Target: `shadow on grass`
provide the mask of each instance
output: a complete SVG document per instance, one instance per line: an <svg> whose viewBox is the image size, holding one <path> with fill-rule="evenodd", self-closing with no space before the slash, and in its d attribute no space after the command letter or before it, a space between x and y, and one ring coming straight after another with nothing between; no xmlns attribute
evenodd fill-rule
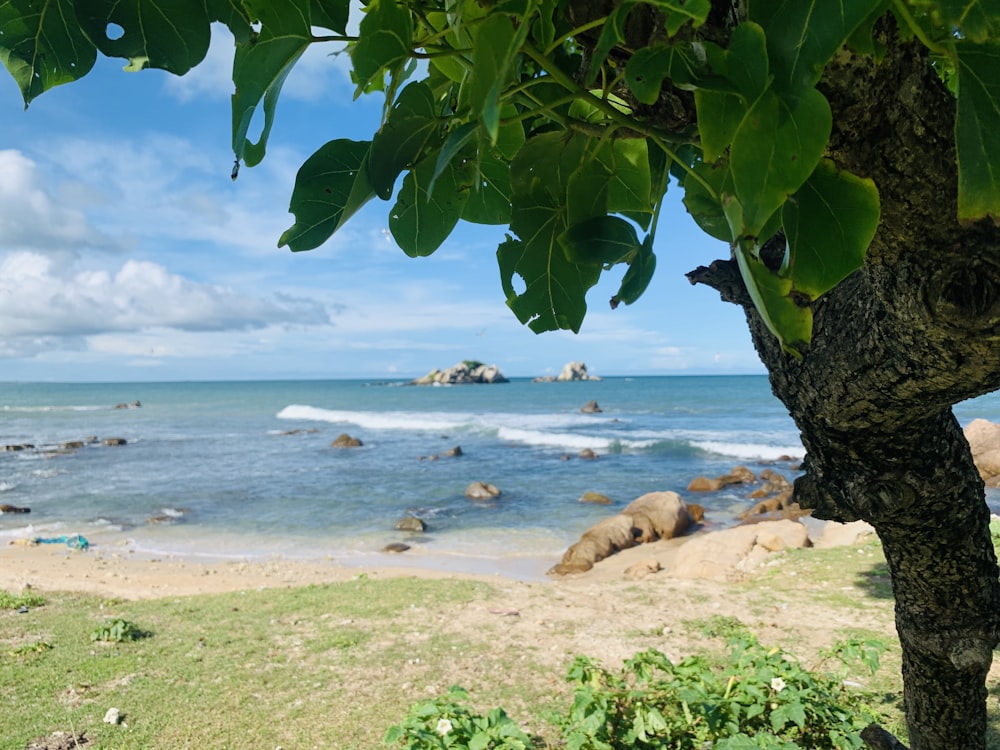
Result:
<svg viewBox="0 0 1000 750"><path fill-rule="evenodd" d="M878 562L869 569L857 573L856 585L874 598L885 599L893 599L893 592L889 572L885 562Z"/></svg>

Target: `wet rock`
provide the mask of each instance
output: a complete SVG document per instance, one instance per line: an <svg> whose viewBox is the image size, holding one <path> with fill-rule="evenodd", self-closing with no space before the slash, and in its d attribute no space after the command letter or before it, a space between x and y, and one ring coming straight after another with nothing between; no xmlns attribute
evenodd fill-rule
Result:
<svg viewBox="0 0 1000 750"><path fill-rule="evenodd" d="M472 483L467 486L464 492L465 497L472 500L487 500L492 499L501 495L501 490L494 485L484 482L478 481Z"/></svg>
<svg viewBox="0 0 1000 750"><path fill-rule="evenodd" d="M123 446L127 444L127 440L125 438L117 437L110 438L105 438L102 443L106 446Z"/></svg>
<svg viewBox="0 0 1000 750"><path fill-rule="evenodd" d="M585 460L597 460L599 457L596 452L589 448L585 448L578 453L578 457Z"/></svg>
<svg viewBox="0 0 1000 750"><path fill-rule="evenodd" d="M407 515L395 523L395 529L403 531L421 533L425 531L427 527L425 522L421 519L412 515Z"/></svg>
<svg viewBox="0 0 1000 750"><path fill-rule="evenodd" d="M391 543L383 547L382 551L386 553L391 553L396 554L405 552L411 548L409 545L402 543L397 542L395 543Z"/></svg>
<svg viewBox="0 0 1000 750"><path fill-rule="evenodd" d="M596 400L590 400L580 408L580 413L602 413L602 410L598 404Z"/></svg>
<svg viewBox="0 0 1000 750"><path fill-rule="evenodd" d="M411 382L415 385L426 385L483 384L504 383L508 382L496 365L486 365L480 362L472 360L466 360L444 370L435 369L426 375Z"/></svg>
<svg viewBox="0 0 1000 750"><path fill-rule="evenodd" d="M614 502L607 496L597 492L587 491L577 500L582 503L601 505L610 505Z"/></svg>
<svg viewBox="0 0 1000 750"><path fill-rule="evenodd" d="M30 508L26 507L22 507L5 504L0 504L0 514L8 513L17 514L30 513Z"/></svg>
<svg viewBox="0 0 1000 750"><path fill-rule="evenodd" d="M68 441L60 445L60 448L64 450L74 450L79 449L85 447L85 441Z"/></svg>
<svg viewBox="0 0 1000 750"><path fill-rule="evenodd" d="M345 433L342 433L335 438L331 443L331 447L336 448L342 448L359 447L363 446L363 442L359 439L351 436Z"/></svg>

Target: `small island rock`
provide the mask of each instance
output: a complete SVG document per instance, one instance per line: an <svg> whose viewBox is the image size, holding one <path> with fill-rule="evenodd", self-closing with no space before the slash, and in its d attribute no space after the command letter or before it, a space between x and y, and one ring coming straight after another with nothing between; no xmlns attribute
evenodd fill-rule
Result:
<svg viewBox="0 0 1000 750"><path fill-rule="evenodd" d="M602 413L602 410L598 404L596 400L589 401L580 408L580 413Z"/></svg>
<svg viewBox="0 0 1000 750"><path fill-rule="evenodd" d="M487 365L474 360L466 360L444 370L436 369L424 376L411 381L414 385L425 385L482 384L507 383L508 381L496 365Z"/></svg>

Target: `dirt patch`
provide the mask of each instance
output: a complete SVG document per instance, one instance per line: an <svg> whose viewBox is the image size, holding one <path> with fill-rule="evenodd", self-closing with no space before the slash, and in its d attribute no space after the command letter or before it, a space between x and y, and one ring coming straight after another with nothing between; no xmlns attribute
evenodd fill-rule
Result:
<svg viewBox="0 0 1000 750"><path fill-rule="evenodd" d="M90 739L86 737L86 732L73 733L57 731L46 737L40 738L30 741L26 747L26 750L73 750L79 748L91 747L91 743Z"/></svg>

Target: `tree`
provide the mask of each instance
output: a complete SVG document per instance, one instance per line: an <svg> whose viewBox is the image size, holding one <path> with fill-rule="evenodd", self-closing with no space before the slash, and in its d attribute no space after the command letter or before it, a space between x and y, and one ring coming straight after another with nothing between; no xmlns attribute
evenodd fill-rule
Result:
<svg viewBox="0 0 1000 750"><path fill-rule="evenodd" d="M497 252L502 287L514 314L536 332L581 326L587 290L612 266L627 266L611 306L638 300L654 271L657 221L668 182L683 188L687 209L706 232L729 246L727 257L688 275L742 307L773 388L799 426L807 455L795 497L821 518L869 520L882 540L894 587L909 738L913 750L984 748L987 671L1000 636L1000 587L983 488L951 405L1000 386L1000 1L987 0L369 0L357 35L347 35L349 0L3 0L0 4L0 57L20 86L26 104L49 88L85 76L99 53L129 59L128 70L157 67L182 75L206 55L212 21L223 21L234 35L233 174L263 159L284 77L309 45L347 44L359 93L385 93L383 125L370 141L331 140L301 166L290 202L296 220L278 242L296 251L318 247L370 199L393 200L388 223L396 242L411 257L433 253L460 220L510 227ZM258 111L265 125L257 143L246 137Z"/></svg>

